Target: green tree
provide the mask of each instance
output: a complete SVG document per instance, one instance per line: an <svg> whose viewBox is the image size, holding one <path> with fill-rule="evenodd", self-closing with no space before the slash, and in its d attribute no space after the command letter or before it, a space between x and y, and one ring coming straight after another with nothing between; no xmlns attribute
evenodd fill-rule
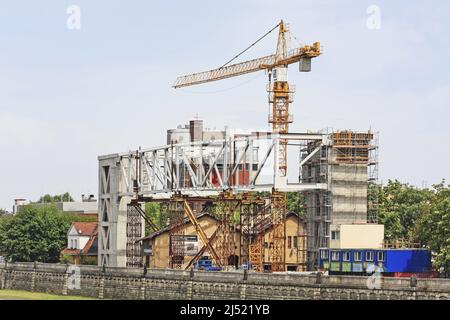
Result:
<svg viewBox="0 0 450 320"><path fill-rule="evenodd" d="M167 225L168 219L168 215L166 207L157 202L149 202L145 204L145 211L147 218L149 218L159 229L163 228ZM150 234L154 231L147 226L145 231L146 235Z"/></svg>
<svg viewBox="0 0 450 320"><path fill-rule="evenodd" d="M55 195L45 194L45 195L40 197L40 199L36 202L42 203L46 203L65 202L73 202L74 200L71 195L67 192L66 193L59 195Z"/></svg>
<svg viewBox="0 0 450 320"><path fill-rule="evenodd" d="M450 190L449 186L444 187L444 181L440 184L432 186L435 190L435 196L432 202L427 203L424 214L419 221L416 231L418 235L418 239L429 247L435 254L435 267L438 269L442 268L445 276L450 278Z"/></svg>
<svg viewBox="0 0 450 320"><path fill-rule="evenodd" d="M290 192L288 193L287 194L287 209L289 212L293 212L298 214L302 217L305 217L306 215L305 202L305 198L303 194L299 192Z"/></svg>
<svg viewBox="0 0 450 320"><path fill-rule="evenodd" d="M407 239L412 240L417 239L415 227L418 221L423 214L425 206L433 199L434 195L433 190L416 188L407 184L403 184L395 179L395 181L389 180L387 185L382 187L380 191L380 203L378 221L385 225L385 235L387 240Z"/></svg>
<svg viewBox="0 0 450 320"><path fill-rule="evenodd" d="M6 216L6 211L5 210L0 208L0 217L4 216L5 214Z"/></svg>
<svg viewBox="0 0 450 320"><path fill-rule="evenodd" d="M434 267L438 269L442 268L445 276L450 277L450 188L444 186L445 181L433 186L432 189L425 188L421 189L396 181L389 180L388 184L380 189L379 199L380 201L380 207L378 219L380 223L385 224L385 237L389 240L407 239L416 242L420 242L422 245L431 249L435 258L434 261Z"/></svg>
<svg viewBox="0 0 450 320"><path fill-rule="evenodd" d="M35 206L25 206L17 215L5 220L0 223L0 251L6 254L6 256L14 261L20 261L29 262L33 261L46 262L58 262L61 250L66 246L67 238L67 233L72 221L78 218L76 215L69 215L63 214L53 206L45 206L41 207Z"/></svg>

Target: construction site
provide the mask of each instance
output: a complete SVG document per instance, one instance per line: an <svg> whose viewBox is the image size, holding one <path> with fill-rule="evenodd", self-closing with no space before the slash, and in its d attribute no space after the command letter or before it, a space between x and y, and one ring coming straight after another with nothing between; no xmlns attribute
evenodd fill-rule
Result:
<svg viewBox="0 0 450 320"><path fill-rule="evenodd" d="M254 72L264 72L268 75L267 93L270 110L268 118L272 131L235 133L230 130L205 130L203 120L193 119L187 125L167 130L167 145L99 156L99 225L98 262L100 266L136 268L148 267L152 268L189 269L203 265L211 270L227 271L245 269L257 272L300 272L317 270L319 266L319 251L324 248L378 248L383 246L383 227L377 224L377 198L370 193L378 178L378 134L369 130L362 132L346 129L340 130L299 132L291 131L293 120L292 107L296 87L288 81L288 66L298 63L299 72L310 72L312 61L324 52L319 42L293 49L289 48L290 29L288 25L282 21L258 40L218 69L178 77L173 85L175 89L221 80ZM275 54L235 64L236 59L266 36L277 29L278 39ZM145 214L145 203L156 202L168 215L167 226L158 226ZM287 205L288 193L301 194L304 198L304 213L289 211ZM351 228L351 245L343 240ZM145 235L146 226L153 232Z"/></svg>

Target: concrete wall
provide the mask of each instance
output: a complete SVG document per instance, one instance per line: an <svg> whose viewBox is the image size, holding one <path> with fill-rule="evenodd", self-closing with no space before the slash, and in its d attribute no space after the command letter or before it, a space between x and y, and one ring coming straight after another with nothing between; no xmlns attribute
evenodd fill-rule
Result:
<svg viewBox="0 0 450 320"><path fill-rule="evenodd" d="M77 236L69 235L68 238L68 243L67 248L72 249L83 249L86 245L90 238L91 237L85 236ZM76 247L74 243L74 246L72 246L72 243L76 241Z"/></svg>
<svg viewBox="0 0 450 320"><path fill-rule="evenodd" d="M335 248L358 249L375 249L383 247L384 233L384 225L372 224L365 225L340 225L340 240L338 240L339 244L337 247L332 247L330 244L330 247Z"/></svg>
<svg viewBox="0 0 450 320"><path fill-rule="evenodd" d="M89 202L59 202L58 204L58 208L63 211L70 212L81 212L87 214L91 214L98 213L98 205L97 201L93 201Z"/></svg>
<svg viewBox="0 0 450 320"><path fill-rule="evenodd" d="M174 270L149 270L145 277L142 269L106 268L105 273L98 266L80 266L80 289L69 289L68 284L69 276L66 265L52 264L15 263L0 266L0 289L17 289L65 295L75 295L109 299L192 299L196 300L227 299L241 299L245 300L258 299L321 300L349 299L354 300L397 300L401 299L416 300L450 300L450 279L418 279L416 287L412 286L409 279L391 278L382 278L381 289L371 290L367 288L367 277L327 276L288 274L262 274L250 273L245 280L243 273L209 272L194 272Z"/></svg>
<svg viewBox="0 0 450 320"><path fill-rule="evenodd" d="M333 148L331 162L333 163L330 168L332 200L332 224L331 228L344 224L351 224L357 222L367 222L367 183L368 179L367 164L348 164L334 163L334 154L335 150Z"/></svg>

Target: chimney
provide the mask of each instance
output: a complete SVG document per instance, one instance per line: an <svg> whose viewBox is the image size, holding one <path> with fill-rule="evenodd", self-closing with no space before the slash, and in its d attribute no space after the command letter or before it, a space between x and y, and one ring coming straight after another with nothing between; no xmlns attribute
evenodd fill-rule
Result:
<svg viewBox="0 0 450 320"><path fill-rule="evenodd" d="M203 120L195 119L197 120L191 120L189 125L190 129L191 142L202 141L203 139Z"/></svg>

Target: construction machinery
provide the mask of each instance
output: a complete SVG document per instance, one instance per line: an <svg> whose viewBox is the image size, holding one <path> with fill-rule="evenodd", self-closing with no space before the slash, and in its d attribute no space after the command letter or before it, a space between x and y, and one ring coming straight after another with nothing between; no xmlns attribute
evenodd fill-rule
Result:
<svg viewBox="0 0 450 320"><path fill-rule="evenodd" d="M268 119L274 133L285 134L289 132L289 125L294 120L289 111L289 106L293 101L294 87L288 84L288 65L299 62L299 72L311 72L311 60L321 55L321 48L320 43L316 42L312 45L306 45L290 50L289 45L291 35L287 24L282 20L277 25L229 61L219 68L203 72L178 77L173 85L175 89L215 81L259 71L265 70L270 78L267 88L269 95L269 103L272 107ZM269 253L272 271L285 271L285 232L286 210L286 193L273 189L271 197L272 204L270 217L273 228L271 234ZM229 64L232 62L276 29L278 29L278 40L275 54L239 63ZM287 181L287 141L281 139L275 157L274 162L278 171L278 179L283 179ZM249 255L252 264L256 265L260 272L263 268L262 264L264 253L264 239L258 239L249 246Z"/></svg>

